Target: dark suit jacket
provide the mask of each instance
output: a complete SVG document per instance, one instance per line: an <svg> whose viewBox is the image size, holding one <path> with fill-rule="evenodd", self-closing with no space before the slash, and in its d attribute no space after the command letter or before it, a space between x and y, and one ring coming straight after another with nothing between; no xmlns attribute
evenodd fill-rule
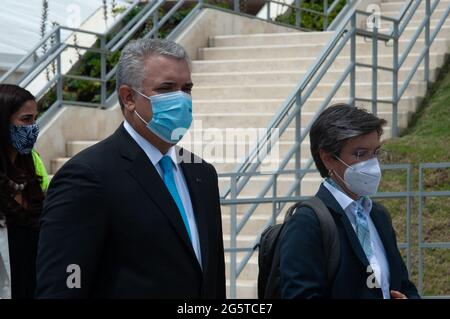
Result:
<svg viewBox="0 0 450 319"><path fill-rule="evenodd" d="M287 223L281 238L280 263L280 277L281 297L289 298L383 298L381 288L369 288L367 284L369 262L366 257L353 228L345 213L328 189L321 185L316 195L326 204L336 223L338 231L341 251L339 268L333 282L327 284L326 262L322 246L322 237L319 222L314 212L308 208L300 208ZM390 289L400 291L409 298L420 298L413 283L409 280L407 270L397 247L396 236L387 211L380 205L374 202L370 214L384 246L389 267L390 275Z"/></svg>
<svg viewBox="0 0 450 319"><path fill-rule="evenodd" d="M225 298L225 280L224 257L217 175L213 166L204 162L180 163L188 186L199 233L203 265L199 265L186 230L176 205L159 174L144 152L121 125L112 136L77 155L64 165L54 177L49 188L41 220L41 230L37 262L37 284L36 297L42 298ZM81 270L81 288L67 288L66 281L69 275L66 268L72 264L79 265ZM193 155L189 152L181 150L184 157Z"/></svg>
<svg viewBox="0 0 450 319"><path fill-rule="evenodd" d="M8 233L8 237L11 277L11 294L12 299L30 299L34 297L34 292L36 285L36 273L35 268L39 233L39 229L31 226L14 223L8 223L7 229Z"/></svg>

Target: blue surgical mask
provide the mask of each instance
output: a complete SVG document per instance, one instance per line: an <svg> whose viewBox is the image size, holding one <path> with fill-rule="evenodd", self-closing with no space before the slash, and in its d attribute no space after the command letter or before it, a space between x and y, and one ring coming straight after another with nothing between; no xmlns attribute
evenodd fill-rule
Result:
<svg viewBox="0 0 450 319"><path fill-rule="evenodd" d="M187 93L179 91L161 94L151 96L147 96L138 91L134 91L146 98L150 101L153 115L151 120L147 123L135 110L136 115L146 124L148 129L167 143L175 144L179 142L189 128L192 122L192 97Z"/></svg>
<svg viewBox="0 0 450 319"><path fill-rule="evenodd" d="M12 146L21 154L26 154L30 153L33 148L38 136L39 132L39 128L37 124L33 124L31 125L25 125L21 126L17 125L10 125L10 137Z"/></svg>

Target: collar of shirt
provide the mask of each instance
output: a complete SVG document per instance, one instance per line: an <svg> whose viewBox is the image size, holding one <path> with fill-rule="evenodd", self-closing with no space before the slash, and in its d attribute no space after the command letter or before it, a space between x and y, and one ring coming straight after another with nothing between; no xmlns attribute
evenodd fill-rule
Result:
<svg viewBox="0 0 450 319"><path fill-rule="evenodd" d="M372 208L372 202L369 196L364 196L361 197L356 201L351 198L344 192L341 189L333 180L327 178L323 183L326 188L328 189L345 212L350 210L355 217L356 215L357 204L362 205L364 214L369 215Z"/></svg>
<svg viewBox="0 0 450 319"><path fill-rule="evenodd" d="M126 130L136 142L144 151L152 163L157 169L160 175L163 175L158 164L163 155L158 149L143 137L125 120L123 125ZM166 154L171 158L174 164L175 170L178 170L177 160L174 146L169 148Z"/></svg>

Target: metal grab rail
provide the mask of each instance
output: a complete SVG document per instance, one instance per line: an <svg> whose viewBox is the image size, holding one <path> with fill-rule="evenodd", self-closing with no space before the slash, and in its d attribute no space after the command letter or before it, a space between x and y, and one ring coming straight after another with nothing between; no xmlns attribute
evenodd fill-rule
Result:
<svg viewBox="0 0 450 319"><path fill-rule="evenodd" d="M395 34L388 34L380 33L376 27L372 32L365 30L356 27L356 18L357 14L367 16L369 13L357 10L348 14L341 26L334 34L310 69L280 108L279 112L275 116L267 127L266 132L267 136L262 137L250 153L245 162L240 165L235 172L255 171L262 164L257 159L263 149L271 150L272 144L266 145L272 140L267 138L273 130L281 125L287 114L293 112L294 102L299 102L299 96L304 103L310 95L301 95L307 86L314 78L319 70L324 64L325 60L329 59L328 67L338 55L336 54L329 60L333 50L338 47L338 43L344 33L353 31L351 40L346 36L344 42L351 41L351 64L355 68L356 66L365 67L370 67L375 74L378 69L386 71L392 71L394 77L397 81L393 81L394 87L397 85L398 79L398 72L404 61L408 56L414 43L424 28L424 23L419 27L404 54L401 58L401 63L395 63L399 59L398 48L398 41L405 29L398 31L398 26L401 20L384 16L380 16L380 20L385 20L394 23ZM413 68L410 72L400 91L396 90L392 100L379 100L374 89L372 99L359 98L355 97L354 87L355 85L353 70L351 76L350 104L354 104L356 100L365 101L371 101L373 105L373 110L376 115L376 102L390 102L393 106L393 124L392 135L397 137L397 103L404 93L422 60L429 52L429 48L450 12L450 5L441 18ZM360 63L356 63L355 51L356 39L353 38L357 35L367 37L371 36L375 45L378 39L386 42L390 40L394 40L394 67L390 68L379 66L377 61L378 55L378 51L372 52L372 65ZM320 71L320 76L314 80L311 88L308 93L312 92L322 78L327 69ZM429 83L429 59L425 66L425 81ZM437 6L438 0L436 0L429 12L428 18L424 17L427 21ZM420 4L420 0L415 0L411 11L414 12ZM248 179L244 179L243 185L238 185L238 193L244 187ZM376 89L377 81L377 77L373 76L375 81L372 85ZM229 190L224 192L223 197L229 196ZM349 31L346 27L350 22L352 25ZM327 105L322 104L320 111L324 109ZM296 111L299 112L300 108L296 103ZM309 131L312 121L305 131ZM302 134L301 143L306 134ZM425 26L429 30L429 22ZM404 19L404 11L401 15ZM283 135L283 129L279 131ZM431 0L426 0L428 4ZM410 4L414 2L410 0ZM288 120L292 120L291 116Z"/></svg>
<svg viewBox="0 0 450 319"><path fill-rule="evenodd" d="M399 50L399 42L403 33L422 2L418 0L409 0L403 8L397 19L381 15L377 18L393 24L393 31L386 33L379 32L377 25L371 30L357 28L357 20L358 16L367 17L370 13L357 10L350 11L334 33L316 60L298 85L292 92L283 104L266 129L266 135L260 138L243 163L237 167L234 173L236 177L222 195L222 202L237 199L262 164L261 154L274 148L283 134L290 125L294 125L295 135L295 143L283 158L279 167L274 175L270 176L258 194L258 198L263 199L270 190L276 190L276 176L284 171L287 164L295 155L295 168L297 172L292 186L284 196L289 197L293 194L300 197L301 191L301 181L313 164L310 158L302 170L301 161L301 145L304 141L314 121L327 106L347 77L349 78L349 104L354 105L356 101L372 102L372 112L377 114L377 103L388 103L392 105L392 136L398 136L397 119L398 103L409 86L421 63L424 63L424 82L429 84L429 50L438 33L450 13L450 4L445 10L431 33L430 26L430 19L440 1L425 0L426 14L409 42L405 41L406 47L402 54ZM331 65L345 46L350 46L350 60L338 79L305 128L302 133L301 124L302 108L318 85ZM372 72L372 88L371 97L356 97L356 67L370 68ZM407 74L402 86L398 88L398 74L406 59L411 57L411 50L423 31L425 35L425 45L421 50L418 57ZM356 62L356 37L372 38L372 64ZM379 99L377 89L379 83L377 74L378 70L392 72L392 99ZM383 66L378 64L378 41L385 42L386 47L393 41L392 67ZM245 212L239 224L235 224L235 232L231 237L231 245L236 243L236 237L253 215L259 204L265 201L253 201L250 206ZM231 269L236 272L236 280L239 275L252 255L252 251L246 252L239 266L233 264ZM236 221L235 210L231 212L232 224ZM280 135L273 137L272 132L278 129ZM259 240L256 236L254 243Z"/></svg>
<svg viewBox="0 0 450 319"><path fill-rule="evenodd" d="M107 92L107 84L115 75L117 68L117 64L107 73L107 56L120 50L137 32L148 20L151 17L154 23L152 29L145 35L148 37L156 37L159 31L164 25L187 0L182 0L178 1L175 6L164 15L160 21L158 18L158 11L164 4L166 0L157 0L149 2L120 30L107 42L108 37L117 27L121 20L117 21L106 33L100 33L79 29L61 26L57 26L36 45L34 51L48 42L51 37L56 38L55 44L39 59L39 63L34 65L24 74L20 78L16 83L22 87L26 87L45 71L52 64L56 64L58 72L48 82L36 95L36 99L39 100L44 96L53 85L56 85L57 99L38 120L40 125L45 125L62 105L86 106L91 107L100 107L105 108L112 100L116 95L115 91L109 96ZM100 54L100 66L101 72L100 77L95 77L65 74L61 74L61 54L68 48L72 48ZM62 83L65 78L99 82L100 84L100 103L73 101L68 101L63 99L63 92ZM78 34L95 35L100 44L100 48L80 46L75 44L63 43L61 40L61 30L73 31ZM0 79L0 82L5 81L27 61L33 55L32 51L13 68ZM141 3L136 0L133 4L126 12L129 12ZM196 8L201 6L201 0Z"/></svg>

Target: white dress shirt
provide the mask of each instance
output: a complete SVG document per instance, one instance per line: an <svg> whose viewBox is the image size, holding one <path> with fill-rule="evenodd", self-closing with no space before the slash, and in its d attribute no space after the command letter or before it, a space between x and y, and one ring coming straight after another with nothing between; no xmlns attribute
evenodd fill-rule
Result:
<svg viewBox="0 0 450 319"><path fill-rule="evenodd" d="M170 156L174 164L173 166L173 170L176 186L182 202L188 220L191 236L192 245L200 266L202 265L202 259L200 247L200 243L196 221L190 196L186 181L181 168L177 160L174 147L171 147L165 155ZM157 170L162 179L163 177L163 171L159 164L159 162L163 155L159 150L144 138L126 121L124 121L124 127L131 136L144 151L153 165Z"/></svg>
<svg viewBox="0 0 450 319"><path fill-rule="evenodd" d="M379 286L382 290L384 299L390 299L390 274L389 267L384 247L377 230L371 218L370 213L372 206L372 202L369 197L365 197L362 203L364 209L364 213L367 218L370 236L371 245L373 253L369 260L370 265L375 275L375 277ZM342 208L344 211L356 233L356 202L346 194L326 181L322 183L330 192Z"/></svg>
<svg viewBox="0 0 450 319"><path fill-rule="evenodd" d="M10 264L9 251L8 232L5 226L4 221L0 221L1 226L0 231L0 299L11 299L11 277Z"/></svg>

